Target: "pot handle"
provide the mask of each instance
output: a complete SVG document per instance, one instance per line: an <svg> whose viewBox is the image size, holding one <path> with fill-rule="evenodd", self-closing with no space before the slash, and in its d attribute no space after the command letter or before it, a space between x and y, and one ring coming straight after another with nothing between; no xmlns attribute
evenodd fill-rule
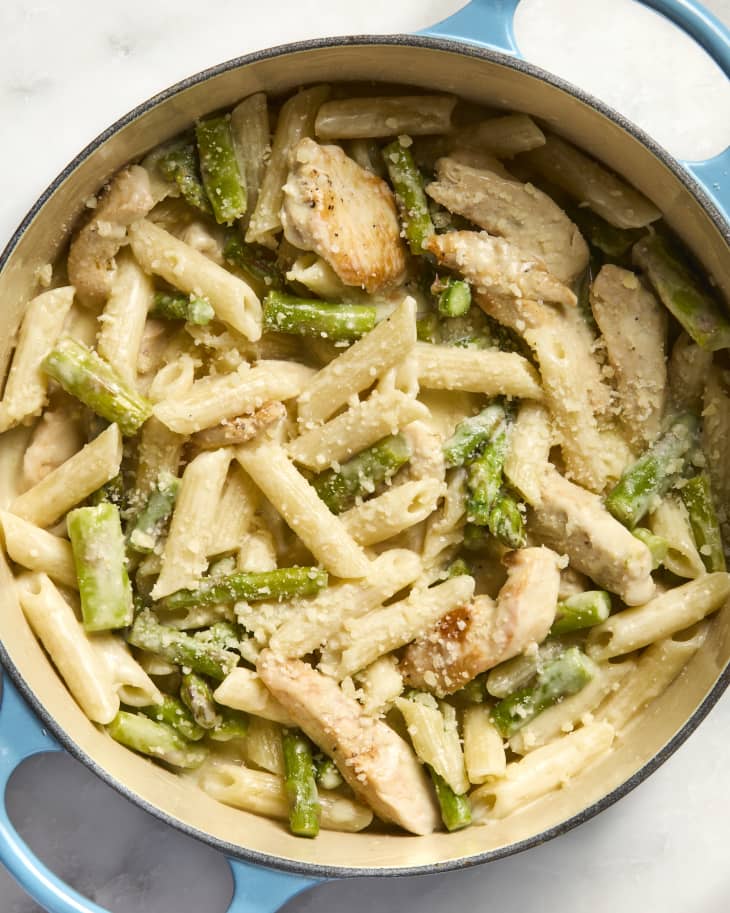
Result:
<svg viewBox="0 0 730 913"><path fill-rule="evenodd" d="M514 15L520 0L471 0L464 7L449 17L423 31L427 35L447 38L484 46L521 58L513 30ZM728 77L730 77L730 30L700 3L693 0L639 0L670 20L696 40L713 59ZM725 218L730 220L730 147L714 158L700 162L683 161L682 165L689 171L715 203Z"/></svg>
<svg viewBox="0 0 730 913"><path fill-rule="evenodd" d="M2 676L2 694L0 698L0 861L29 895L49 913L109 913L66 884L41 861L17 832L9 817L4 798L9 780L13 772L24 760L38 753L62 750L58 743L51 737L21 696L6 674ZM272 913L292 897L304 890L317 884L318 880L257 867L228 858L234 881L233 897L227 913Z"/></svg>

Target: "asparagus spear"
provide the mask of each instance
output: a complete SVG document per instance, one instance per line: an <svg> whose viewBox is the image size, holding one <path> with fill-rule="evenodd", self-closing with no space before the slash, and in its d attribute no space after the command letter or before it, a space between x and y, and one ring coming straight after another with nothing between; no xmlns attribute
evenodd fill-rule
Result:
<svg viewBox="0 0 730 913"><path fill-rule="evenodd" d="M492 506L488 519L488 527L492 535L509 548L516 549L524 547L526 540L524 515L516 499L509 492L502 491L497 496Z"/></svg>
<svg viewBox="0 0 730 913"><path fill-rule="evenodd" d="M504 738L508 738L545 709L554 704L561 698L578 692L592 679L596 672L596 665L577 647L571 647L555 660L546 664L538 676L534 685L518 690L499 702L492 711L492 720Z"/></svg>
<svg viewBox="0 0 730 913"><path fill-rule="evenodd" d="M487 531L484 527L471 523L466 523L463 529L463 547L469 551L481 551L485 549L490 541L490 537Z"/></svg>
<svg viewBox="0 0 730 913"><path fill-rule="evenodd" d="M208 628L197 632L194 636L197 639L207 643L212 643L226 650L240 652L241 648L241 636L237 625L232 622L226 621L217 621Z"/></svg>
<svg viewBox="0 0 730 913"><path fill-rule="evenodd" d="M633 248L633 261L644 270L662 302L697 344L711 352L730 347L730 319L714 296L705 290L701 281L687 264L679 259L669 248L664 238L655 234L641 239Z"/></svg>
<svg viewBox="0 0 730 913"><path fill-rule="evenodd" d="M244 738L248 734L249 723L248 716L242 712L226 708L219 708L220 721L213 729L208 732L208 738L214 741L223 742Z"/></svg>
<svg viewBox="0 0 730 913"><path fill-rule="evenodd" d="M159 475L145 505L135 519L128 537L129 546L135 551L144 554L149 554L154 550L165 522L172 512L181 482L169 472L163 471Z"/></svg>
<svg viewBox="0 0 730 913"><path fill-rule="evenodd" d="M372 493L378 485L392 476L410 459L411 450L406 438L399 434L384 438L369 448L362 451L337 469L330 469L316 476L311 483L319 496L333 513L338 514L353 506L357 498Z"/></svg>
<svg viewBox="0 0 730 913"><path fill-rule="evenodd" d="M687 456L694 442L698 426L698 418L690 413L683 413L674 418L667 431L629 468L624 472L619 481L605 499L605 504L610 513L630 529L636 525L658 499L669 490L684 467Z"/></svg>
<svg viewBox="0 0 730 913"><path fill-rule="evenodd" d="M550 635L555 636L586 628L601 623L607 619L611 610L611 601L610 596L606 591L596 590L576 594L558 603L554 622L550 630Z"/></svg>
<svg viewBox="0 0 730 913"><path fill-rule="evenodd" d="M282 738L285 772L285 786L289 807L289 822L292 833L298 836L314 837L318 834L321 809L318 797L311 745L308 739L300 731L283 729Z"/></svg>
<svg viewBox="0 0 730 913"><path fill-rule="evenodd" d="M206 194L200 175L197 153L194 142L183 140L175 144L158 159L157 166L166 179L176 184L184 200L189 204L207 214L212 212L211 206Z"/></svg>
<svg viewBox="0 0 730 913"><path fill-rule="evenodd" d="M269 249L260 244L246 243L237 232L233 231L227 235L224 245L223 254L224 258L229 264L242 270L265 285L275 289L282 287L285 283L284 275L279 267L276 254Z"/></svg>
<svg viewBox="0 0 730 913"><path fill-rule="evenodd" d="M561 639L548 638L542 643L535 652L523 653L494 667L486 676L486 690L492 697L505 698L515 691L528 685L546 664L563 654L567 648L566 643Z"/></svg>
<svg viewBox="0 0 730 913"><path fill-rule="evenodd" d="M458 691L454 693L454 698L461 703L470 704L481 704L485 702L487 698L486 685L486 679L485 675L479 675L470 681L462 688Z"/></svg>
<svg viewBox="0 0 730 913"><path fill-rule="evenodd" d="M206 118L198 122L195 129L202 181L216 221L220 224L229 224L246 214L246 193L245 180L239 169L230 126L230 115Z"/></svg>
<svg viewBox="0 0 730 913"><path fill-rule="evenodd" d="M650 530L642 527L637 527L632 530L632 534L646 545L652 556L652 569L658 568L662 563L668 552L668 541L662 537L655 534Z"/></svg>
<svg viewBox="0 0 730 913"><path fill-rule="evenodd" d="M123 510L126 503L126 494L124 488L124 481L121 471L113 478L99 489L89 496L88 502L92 507L103 503L110 503Z"/></svg>
<svg viewBox="0 0 730 913"><path fill-rule="evenodd" d="M222 722L221 717L217 710L213 697L213 692L206 680L196 673L190 672L183 674L180 690L180 698L192 715L195 722L199 727L205 730L212 730Z"/></svg>
<svg viewBox="0 0 730 913"><path fill-rule="evenodd" d="M133 603L132 590L125 564L124 540L118 507L107 502L95 506L75 509L67 515L67 528L71 543L79 586L83 623L85 630L90 632L111 630L125 627L133 622Z"/></svg>
<svg viewBox="0 0 730 913"><path fill-rule="evenodd" d="M152 413L151 405L125 382L97 353L71 337L61 338L42 363L43 370L60 383L65 390L85 404L97 414L113 423L117 423L123 435L132 436Z"/></svg>
<svg viewBox="0 0 730 913"><path fill-rule="evenodd" d="M315 777L318 785L327 790L332 790L336 789L344 783L343 779L341 774L335 763L330 757L324 755L320 755L315 758Z"/></svg>
<svg viewBox="0 0 730 913"><path fill-rule="evenodd" d="M681 495L689 513L690 521L697 547L704 564L709 572L726 571L726 565L719 523L713 500L708 474L701 473L688 481L681 489Z"/></svg>
<svg viewBox="0 0 730 913"><path fill-rule="evenodd" d="M445 578L443 579L450 579L456 576L471 575L472 571L468 564L462 558L458 558L450 564L446 571Z"/></svg>
<svg viewBox="0 0 730 913"><path fill-rule="evenodd" d="M150 311L150 316L170 320L182 320L194 325L207 325L215 316L214 309L206 299L193 295L187 295L180 293L168 293L159 291L154 294L153 305Z"/></svg>
<svg viewBox="0 0 730 913"><path fill-rule="evenodd" d="M399 211L404 235L413 254L422 254L424 250L424 242L435 233L424 188L424 181L408 147L402 145L399 139L386 146L383 151L383 156L395 194L396 201Z"/></svg>
<svg viewBox="0 0 730 913"><path fill-rule="evenodd" d="M437 317L434 313L430 313L416 320L416 325L417 337L418 341L427 342L433 344L438 343L440 338L439 329L439 322Z"/></svg>
<svg viewBox="0 0 730 913"><path fill-rule="evenodd" d="M438 308L439 314L445 317L461 317L467 314L471 306L471 290L467 282L449 276L444 286L440 288L438 300Z"/></svg>
<svg viewBox="0 0 730 913"><path fill-rule="evenodd" d="M467 514L468 522L483 526L488 526L491 512L500 493L502 485L502 471L508 448L508 424L506 414L503 409L502 419L495 428L488 443L470 465L468 481Z"/></svg>
<svg viewBox="0 0 730 913"><path fill-rule="evenodd" d="M127 636L127 640L131 645L159 655L171 662L221 682L237 666L239 658L236 654L223 649L215 644L206 644L183 632L161 624L151 612L145 609L137 615Z"/></svg>
<svg viewBox="0 0 730 913"><path fill-rule="evenodd" d="M457 795L445 780L433 769L433 768L427 766L433 782L440 807L443 824L450 833L471 825L471 807L467 794Z"/></svg>
<svg viewBox="0 0 730 913"><path fill-rule="evenodd" d="M164 723L159 723L142 715L120 711L107 729L112 738L129 748L167 763L175 767L193 769L199 767L207 757L207 749L203 746L189 743L174 729Z"/></svg>
<svg viewBox="0 0 730 913"><path fill-rule="evenodd" d="M503 407L499 404L491 404L476 416L466 418L457 425L453 435L442 445L447 468L451 468L461 466L473 459L485 445L500 422L504 420L505 413Z"/></svg>
<svg viewBox="0 0 730 913"><path fill-rule="evenodd" d="M335 304L313 299L304 299L277 291L272 291L265 297L263 313L264 326L267 330L299 335L319 337L336 341L357 339L374 328L376 320L376 310L374 306L364 305Z"/></svg>
<svg viewBox="0 0 730 913"><path fill-rule="evenodd" d="M205 730L196 723L191 713L181 700L171 695L164 695L161 703L138 708L139 712L156 722L163 723L175 729L181 736L190 741L199 741L205 735Z"/></svg>
<svg viewBox="0 0 730 913"><path fill-rule="evenodd" d="M567 209L568 214L591 246L604 254L612 261L621 261L628 253L634 244L647 232L643 229L616 228L588 207L582 206L572 206Z"/></svg>
<svg viewBox="0 0 730 913"><path fill-rule="evenodd" d="M315 567L292 567L260 572L239 572L226 576L205 580L196 590L180 590L165 597L161 602L164 608L169 609L230 603L241 601L253 601L283 599L298 596L312 596L327 585L328 577L327 572Z"/></svg>

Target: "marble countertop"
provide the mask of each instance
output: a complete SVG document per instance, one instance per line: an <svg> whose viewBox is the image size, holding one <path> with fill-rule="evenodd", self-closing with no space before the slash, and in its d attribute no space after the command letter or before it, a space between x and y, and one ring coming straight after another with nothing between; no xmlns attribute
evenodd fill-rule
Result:
<svg viewBox="0 0 730 913"><path fill-rule="evenodd" d="M359 4L334 0L272 0L256 5L239 0L127 0L123 5L87 0L4 0L0 6L0 105L5 123L0 174L0 248L37 196L81 147L130 108L171 83L215 63L255 49L307 37L351 33L417 31L461 8L464 0L372 0ZM598 913L725 913L730 907L728 847L730 808L730 695L725 696L686 744L648 780L622 801L568 835L518 856L462 872L419 878L353 880L328 883L289 902L288 913L331 913L346 908L352 913L441 913L455 908L527 913L568 909ZM230 896L230 878L224 860L205 847L166 828L124 800L67 756L46 756L27 762L14 778L7 801L14 820L41 857L81 891L115 913L224 913ZM523 0L517 15L517 39L526 56L594 92L637 121L679 156L698 159L724 148L730 140L730 96L728 84L690 40L633 0ZM0 868L0 913L34 913L39 909ZM707 6L730 22L730 0L709 0Z"/></svg>

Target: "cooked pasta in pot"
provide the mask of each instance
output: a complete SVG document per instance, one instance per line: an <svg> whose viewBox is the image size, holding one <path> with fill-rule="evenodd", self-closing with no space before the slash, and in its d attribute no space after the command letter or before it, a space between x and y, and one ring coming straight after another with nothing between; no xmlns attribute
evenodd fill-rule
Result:
<svg viewBox="0 0 730 913"><path fill-rule="evenodd" d="M648 704L675 680L712 630L707 619L728 600L730 385L730 318L695 264L664 225L655 203L524 114L480 115L451 96L375 95L315 85L273 107L262 92L200 122L112 177L71 239L68 256L54 266L52 286L27 304L0 404L0 431L31 426L16 497L0 509L3 542L26 619L84 713L122 745L186 775L210 796L228 805L287 821L292 834L313 838L321 827L358 832L378 820L418 835L506 817L551 792L611 750Z"/></svg>

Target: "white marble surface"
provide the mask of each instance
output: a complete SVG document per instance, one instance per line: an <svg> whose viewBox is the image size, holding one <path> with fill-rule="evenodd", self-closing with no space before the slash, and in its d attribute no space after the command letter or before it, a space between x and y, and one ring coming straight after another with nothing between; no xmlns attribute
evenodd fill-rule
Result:
<svg viewBox="0 0 730 913"><path fill-rule="evenodd" d="M183 76L247 51L304 37L363 32L415 31L463 6L462 0L372 0L357 4L340 0L271 0L257 5L240 0L128 0L123 4L81 0L1 0L0 106L5 123L0 174L0 247L35 198L66 162L104 127L145 98ZM729 831L730 809L730 695L726 695L686 745L634 793L578 830L530 852L480 868L435 877L341 882L325 885L290 902L287 911L438 913L456 908L528 913L565 909L631 913L725 913L730 907ZM127 803L68 758L50 757L30 762L15 778L8 801L14 818L42 857L86 894L116 913L224 913L231 890L224 861L198 844L172 832ZM518 14L518 37L528 57L591 89L648 127L678 154L689 157L728 144L728 87L713 66L692 60L696 49L672 38L672 30L626 0L525 0ZM34 913L39 909L0 869L0 913ZM730 0L710 0L708 6L730 22ZM578 28L586 29L585 42L575 40ZM642 48L651 49L641 70Z"/></svg>

